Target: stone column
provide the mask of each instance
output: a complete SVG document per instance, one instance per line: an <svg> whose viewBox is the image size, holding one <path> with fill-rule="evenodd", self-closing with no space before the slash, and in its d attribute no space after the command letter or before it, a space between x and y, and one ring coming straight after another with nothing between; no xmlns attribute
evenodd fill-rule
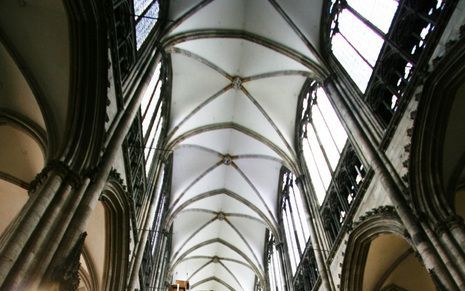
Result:
<svg viewBox="0 0 465 291"><path fill-rule="evenodd" d="M11 224L6 235L2 240L0 250L0 290L33 290L38 285L46 268L58 246L57 238L63 234L70 219L69 212L79 201L79 194L88 186L88 180L70 171L66 164L59 162L50 162L32 184L33 188L30 198L19 214Z"/></svg>
<svg viewBox="0 0 465 291"><path fill-rule="evenodd" d="M357 114L357 110L349 110L348 101L340 92L335 81L331 78L326 81L325 86L328 93L328 97L346 130L354 146L358 147L365 159L373 169L380 176L380 180L387 194L393 203L399 216L411 237L413 242L427 269L432 271L438 278L443 285L449 290L465 290L465 283L463 279L450 273L427 237L424 230L410 208L409 208L404 196L407 192L400 179L387 158L379 149L373 141L374 139L369 128L366 128L358 122Z"/></svg>
<svg viewBox="0 0 465 291"><path fill-rule="evenodd" d="M65 264L68 256L81 235L86 229L86 224L88 219L95 207L109 175L118 152L138 111L143 95L143 91L147 85L156 65L160 59L160 54L157 52L153 52L149 68L141 78L137 84L139 84L128 104L117 119L117 125L110 138L100 163L94 172L88 186L83 192L82 198L78 204L76 209L72 214L72 218L67 227L65 234L61 237L54 238L59 242L59 246L46 272L43 284L46 285L50 282L56 281L55 277L60 268Z"/></svg>

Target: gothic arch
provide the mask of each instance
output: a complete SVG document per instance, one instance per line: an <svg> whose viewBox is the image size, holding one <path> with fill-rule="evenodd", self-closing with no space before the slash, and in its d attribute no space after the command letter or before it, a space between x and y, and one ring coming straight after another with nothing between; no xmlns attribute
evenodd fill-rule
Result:
<svg viewBox="0 0 465 291"><path fill-rule="evenodd" d="M97 276L95 271L95 267L90 257L89 256L88 251L84 246L80 259L80 267L78 272L80 281L80 286L85 287L87 291L95 291L99 290L98 287L98 281Z"/></svg>
<svg viewBox="0 0 465 291"><path fill-rule="evenodd" d="M125 287L128 270L130 231L130 204L121 179L116 171L112 171L106 186L102 194L101 198L105 211L105 229L106 233L105 248L105 256L103 284L102 290L123 290Z"/></svg>
<svg viewBox="0 0 465 291"><path fill-rule="evenodd" d="M359 222L355 223L354 229L350 234L348 240L347 247L345 251L346 256L344 260L342 268L341 287L340 291L358 290L362 290L362 284L365 266L367 257L371 242L379 235L387 233L395 234L403 237L406 232L393 207L382 207L369 212L360 218Z"/></svg>
<svg viewBox="0 0 465 291"><path fill-rule="evenodd" d="M414 208L427 217L434 223L447 219L455 215L456 209L455 196L465 180L465 141L461 137L465 131L465 125L459 120L465 112L465 38L463 38L450 48L443 56L438 58L430 78L426 80L419 103L416 118L414 122L409 173Z"/></svg>
<svg viewBox="0 0 465 291"><path fill-rule="evenodd" d="M368 212L355 223L352 231L349 236L342 269L341 284L341 291L356 290L372 290L376 291L397 290L437 290L430 275L415 255L415 249L403 225L392 206L382 206ZM408 279L415 276L415 280Z"/></svg>

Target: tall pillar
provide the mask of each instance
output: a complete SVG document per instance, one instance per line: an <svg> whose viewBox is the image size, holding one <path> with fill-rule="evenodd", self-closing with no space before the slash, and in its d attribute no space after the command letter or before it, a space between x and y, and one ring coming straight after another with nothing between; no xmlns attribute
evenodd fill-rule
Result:
<svg viewBox="0 0 465 291"><path fill-rule="evenodd" d="M11 224L6 235L2 240L0 248L0 290L33 290L40 281L53 254L58 247L58 238L64 233L66 224L72 219L69 214L76 206L79 201L81 194L88 184L88 179L82 177L71 171L66 164L59 162L50 162L38 176L33 184L36 189L32 191L31 196L19 214Z"/></svg>
<svg viewBox="0 0 465 291"><path fill-rule="evenodd" d="M359 148L361 153L372 168L380 176L380 180L385 189L387 194L393 203L399 216L408 232L413 242L427 269L433 272L437 277L442 285L449 290L465 290L465 281L456 270L445 267L447 264L442 261L436 250L432 245L420 224L417 218L409 207L404 196L407 191L404 187L400 179L387 158L379 149L370 135L370 129L365 127L358 122L357 114L357 110L349 110L348 102L339 90L334 79L330 78L325 83L325 87L328 92L329 99L342 122L354 146Z"/></svg>
<svg viewBox="0 0 465 291"><path fill-rule="evenodd" d="M148 81L160 59L160 53L154 51L152 56L149 60L149 67L139 81L137 88L133 94L127 106L116 119L117 125L110 138L100 163L96 169L88 186L83 193L82 198L77 205L77 209L75 210L63 236L55 238L59 243L59 247L53 256L52 260L47 268L43 285L46 286L49 281L53 283L62 266L66 264L67 258L71 252L73 247L85 231L87 221L97 203L122 144L137 113L143 96L142 94L144 87L139 84L147 85Z"/></svg>

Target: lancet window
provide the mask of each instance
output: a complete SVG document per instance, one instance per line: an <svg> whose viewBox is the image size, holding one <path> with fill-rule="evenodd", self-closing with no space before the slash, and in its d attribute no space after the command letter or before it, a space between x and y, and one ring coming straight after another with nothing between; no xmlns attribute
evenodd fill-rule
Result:
<svg viewBox="0 0 465 291"><path fill-rule="evenodd" d="M305 214L307 211L294 175L290 171L283 169L281 177L280 205L281 209L280 214L280 221L284 230L290 261L292 272L295 273L304 253L310 235L309 226Z"/></svg>
<svg viewBox="0 0 465 291"><path fill-rule="evenodd" d="M334 173L347 140L347 135L328 99L324 90L319 86L317 82L313 81L304 89L304 97L302 101L301 122L300 126L303 150L305 159L316 195L320 204L325 200L326 193L329 188Z"/></svg>
<svg viewBox="0 0 465 291"><path fill-rule="evenodd" d="M286 239L284 246L286 248L289 259L292 280L292 284L295 290L311 290L316 284L319 276L312 245L310 241L310 226L306 216L307 211L306 202L301 194L302 185L302 181L287 169L283 168L281 172L280 201L280 224ZM278 288L275 290L283 290L281 286L285 283L279 279L279 271L281 266L276 261L279 257L279 252L273 237L268 237L268 263L270 283L273 278L275 283L269 285Z"/></svg>
<svg viewBox="0 0 465 291"><path fill-rule="evenodd" d="M308 170L312 186L317 199L320 204L320 208L325 227L331 240L335 240L357 196L366 175L366 170L347 138L347 134L333 108L323 88L315 81L309 81L304 89L301 103L300 130L301 145L303 150L305 163Z"/></svg>
<svg viewBox="0 0 465 291"><path fill-rule="evenodd" d="M329 12L330 17L328 22L330 31L329 36L330 48L333 54L354 82L382 124L387 127L405 94L409 93L409 85L414 77L416 72L420 72L422 67L426 65L431 53L430 47L434 44L437 27L447 4L442 0L427 0L423 1L407 0L378 0L374 1L356 0L332 0L330 5Z"/></svg>
<svg viewBox="0 0 465 291"><path fill-rule="evenodd" d="M278 243L272 233L268 231L267 233L266 248L266 269L269 283L271 291L278 291L286 289L285 284L284 278L283 267L281 257L278 248Z"/></svg>
<svg viewBox="0 0 465 291"><path fill-rule="evenodd" d="M125 141L128 163L130 166L128 179L136 212L139 213L139 209L143 204L150 190L147 185L153 173L153 162L158 154L161 153L160 149L164 135L165 125L167 121L167 98L162 93L162 89L165 76L162 65L160 63L156 68L143 94L140 109L130 129Z"/></svg>

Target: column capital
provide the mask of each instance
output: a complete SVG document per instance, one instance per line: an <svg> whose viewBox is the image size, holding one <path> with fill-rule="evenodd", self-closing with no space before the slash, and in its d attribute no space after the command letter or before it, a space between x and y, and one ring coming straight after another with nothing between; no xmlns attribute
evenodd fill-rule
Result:
<svg viewBox="0 0 465 291"><path fill-rule="evenodd" d="M71 185L75 187L81 182L82 178L79 174L70 169L68 165L61 161L53 160L48 162L46 166L42 170L42 171L37 174L35 178L31 181L29 189L29 195L34 194L38 189L47 179L50 175L52 173L59 176L63 180L67 180Z"/></svg>

